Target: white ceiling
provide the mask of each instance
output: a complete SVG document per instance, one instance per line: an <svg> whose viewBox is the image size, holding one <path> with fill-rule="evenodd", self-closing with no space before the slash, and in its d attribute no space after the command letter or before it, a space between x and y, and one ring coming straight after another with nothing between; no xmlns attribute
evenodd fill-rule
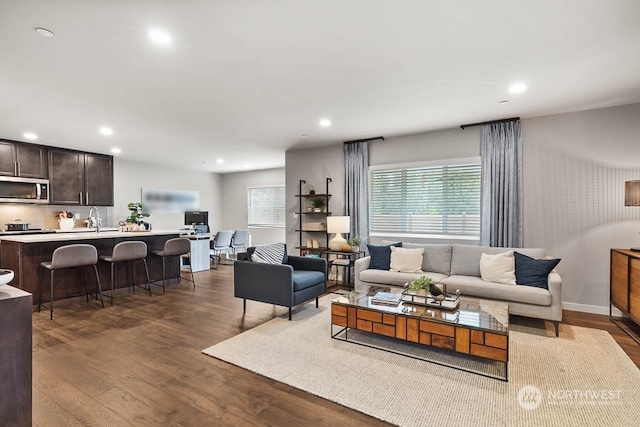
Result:
<svg viewBox="0 0 640 427"><path fill-rule="evenodd" d="M467 123L517 116L524 118L640 102L640 0L469 0L447 1L407 0L179 0L0 0L0 138L23 140L25 130L38 133L39 143L106 153L114 146L122 148L122 158L217 172L284 166L284 150L382 135L387 137L454 127ZM171 47L160 47L147 40L147 29L154 27L169 31L174 39ZM509 95L508 86L521 80L530 88L522 95ZM52 39L37 35L35 27L44 27L57 34ZM98 133L98 127L108 125L115 130L109 138ZM332 119L331 128L318 127L321 118Z"/></svg>

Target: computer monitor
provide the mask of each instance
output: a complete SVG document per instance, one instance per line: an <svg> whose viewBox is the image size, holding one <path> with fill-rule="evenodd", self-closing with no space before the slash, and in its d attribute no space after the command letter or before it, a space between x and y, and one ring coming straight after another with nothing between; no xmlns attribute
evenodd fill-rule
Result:
<svg viewBox="0 0 640 427"><path fill-rule="evenodd" d="M208 225L208 211L185 211L184 218L184 225Z"/></svg>

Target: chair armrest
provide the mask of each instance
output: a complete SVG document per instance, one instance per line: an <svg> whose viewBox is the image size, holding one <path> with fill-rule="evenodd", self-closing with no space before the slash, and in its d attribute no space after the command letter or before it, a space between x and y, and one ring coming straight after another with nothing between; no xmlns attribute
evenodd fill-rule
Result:
<svg viewBox="0 0 640 427"><path fill-rule="evenodd" d="M309 257L293 256L289 255L288 258L287 264L291 266L294 270L298 270L319 271L324 273L326 278L328 268L327 260L323 258L315 258Z"/></svg>
<svg viewBox="0 0 640 427"><path fill-rule="evenodd" d="M269 264L238 260L234 262L234 296L242 298L280 305L291 306L293 299L293 267L283 264Z"/></svg>

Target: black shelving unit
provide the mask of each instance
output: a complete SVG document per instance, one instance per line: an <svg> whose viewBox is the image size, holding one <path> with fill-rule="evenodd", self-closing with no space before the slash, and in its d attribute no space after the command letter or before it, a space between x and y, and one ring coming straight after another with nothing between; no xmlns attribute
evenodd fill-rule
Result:
<svg viewBox="0 0 640 427"><path fill-rule="evenodd" d="M298 194L295 196L299 198L299 208L297 213L298 217L298 227L296 231L299 235L299 243L296 248L300 250L301 255L308 253L316 253L320 254L324 251L328 251L328 244L329 236L327 230L305 230L303 225L311 219L326 219L326 217L331 215L330 207L330 201L331 195L329 191L329 186L332 181L328 176L325 180L325 193L321 194L303 194L303 188L306 183L306 180L299 180ZM307 206L311 200L318 198L325 199L325 209L320 212L316 212L309 210ZM307 237L318 239L320 244L318 248L309 247L306 243Z"/></svg>

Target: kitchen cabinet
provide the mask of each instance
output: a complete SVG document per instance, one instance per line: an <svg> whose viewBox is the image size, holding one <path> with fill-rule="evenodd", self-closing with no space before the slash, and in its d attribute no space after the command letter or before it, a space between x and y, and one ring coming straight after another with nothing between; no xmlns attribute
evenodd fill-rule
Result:
<svg viewBox="0 0 640 427"><path fill-rule="evenodd" d="M49 157L50 204L98 206L113 206L113 160L112 156L68 150L49 148Z"/></svg>
<svg viewBox="0 0 640 427"><path fill-rule="evenodd" d="M47 178L47 147L39 145L32 144L14 141L0 140L0 175L7 176L34 178Z"/></svg>

